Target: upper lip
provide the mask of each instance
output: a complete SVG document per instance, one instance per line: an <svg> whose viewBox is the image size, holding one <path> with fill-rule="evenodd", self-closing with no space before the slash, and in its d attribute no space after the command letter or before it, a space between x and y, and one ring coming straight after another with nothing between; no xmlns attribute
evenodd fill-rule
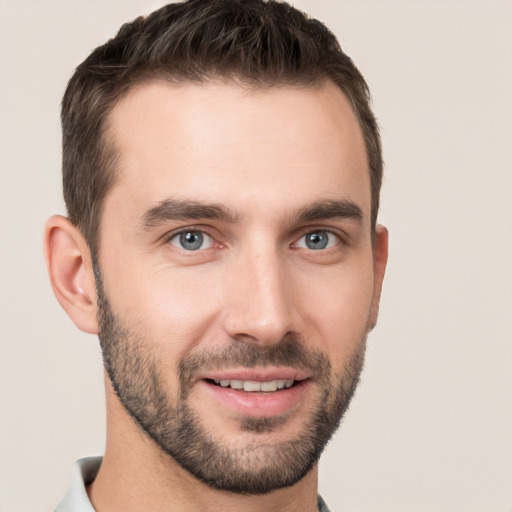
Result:
<svg viewBox="0 0 512 512"><path fill-rule="evenodd" d="M240 368L226 369L215 371L207 372L199 376L199 380L212 380L216 381L225 380L236 380L258 382L267 382L275 380L291 380L300 381L311 377L307 372L298 369L285 367L266 367L264 368Z"/></svg>

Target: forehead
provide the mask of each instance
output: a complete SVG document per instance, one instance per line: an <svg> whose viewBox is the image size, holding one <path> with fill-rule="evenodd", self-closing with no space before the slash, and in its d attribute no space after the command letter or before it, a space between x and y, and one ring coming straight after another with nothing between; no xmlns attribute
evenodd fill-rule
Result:
<svg viewBox="0 0 512 512"><path fill-rule="evenodd" d="M340 89L330 83L317 87L300 88L292 86L254 89L231 83L213 82L207 84L152 82L136 86L116 105L109 119L109 133L119 155L116 181L106 200L104 216L108 215L110 209L123 209L134 217L169 197L224 204L247 215L280 211L320 199L350 199L358 203L365 215L370 212L370 181L364 141L359 124L347 99Z"/></svg>

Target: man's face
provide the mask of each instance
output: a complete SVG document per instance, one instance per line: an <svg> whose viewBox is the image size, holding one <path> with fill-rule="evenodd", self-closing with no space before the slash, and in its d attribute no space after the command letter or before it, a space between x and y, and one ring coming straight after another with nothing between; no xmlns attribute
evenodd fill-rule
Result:
<svg viewBox="0 0 512 512"><path fill-rule="evenodd" d="M110 134L119 152L118 179L106 199L102 220L99 265L102 278L99 286L100 334L107 372L125 409L159 447L195 476L216 488L238 492L260 493L295 483L309 471L336 427L354 390L363 361L366 335L373 318L375 280L370 221L370 183L363 139L356 119L344 95L333 84L318 88L280 88L256 90L221 83L176 85L155 82L134 88L116 107L110 118Z"/></svg>

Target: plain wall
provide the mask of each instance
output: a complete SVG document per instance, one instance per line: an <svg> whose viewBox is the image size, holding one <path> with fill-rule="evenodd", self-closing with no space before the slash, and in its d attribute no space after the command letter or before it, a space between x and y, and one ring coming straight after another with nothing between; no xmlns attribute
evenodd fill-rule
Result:
<svg viewBox="0 0 512 512"><path fill-rule="evenodd" d="M512 512L512 2L508 0L354 0L344 1L300 0L294 4L328 24L369 81L382 132L386 170L380 219L390 230L390 260L384 288L379 325L370 336L366 368L352 407L321 462L320 490L332 510L360 512ZM58 305L48 283L42 253L42 229L48 215L64 212L61 196L59 103L73 68L122 24L163 4L145 0L67 0L55 1L0 0L0 511L5 512L51 511L64 494L73 462L81 456L103 452L104 444L104 405L101 360L97 339L79 332Z"/></svg>

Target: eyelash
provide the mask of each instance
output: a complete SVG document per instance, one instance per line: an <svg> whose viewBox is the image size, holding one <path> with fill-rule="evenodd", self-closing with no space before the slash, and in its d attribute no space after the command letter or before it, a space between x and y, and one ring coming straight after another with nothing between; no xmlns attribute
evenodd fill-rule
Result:
<svg viewBox="0 0 512 512"><path fill-rule="evenodd" d="M188 254L207 250L217 245L217 248L222 248L222 244L218 243L207 231L198 228L196 229L188 228L190 229L183 229L173 234L167 238L167 243ZM300 236L291 246L295 250L305 249L315 252L325 252L335 248L343 242L342 238L337 234L327 229L311 229ZM318 249L314 249L308 246L308 242L306 237L314 235L325 234L329 235L325 246ZM199 241L200 245L196 249L186 248L182 245L183 241L182 237L190 234L200 235L201 239ZM205 241L210 245L205 248L200 248ZM304 239L304 243L301 247L299 243ZM179 241L173 244L174 239Z"/></svg>
<svg viewBox="0 0 512 512"><path fill-rule="evenodd" d="M174 247L187 253L197 252L206 250L212 248L216 243L221 246L210 234L203 230L199 229L185 229L178 232L172 234L167 240L168 243ZM186 248L173 243L174 240L178 240L180 242L184 241L180 238L189 234L193 234L200 235L202 239L201 246L205 240L209 242L209 247L204 248L202 249L199 247L195 249Z"/></svg>
<svg viewBox="0 0 512 512"><path fill-rule="evenodd" d="M296 249L303 249L310 250L316 252L325 252L335 248L342 242L341 236L327 229L312 229L303 234L292 246ZM326 244L326 246L319 249L315 249L306 246L308 242L307 236L311 237L313 235L318 235L321 234L327 234L328 238ZM304 244L306 247L299 246L299 244L303 239L305 242Z"/></svg>

